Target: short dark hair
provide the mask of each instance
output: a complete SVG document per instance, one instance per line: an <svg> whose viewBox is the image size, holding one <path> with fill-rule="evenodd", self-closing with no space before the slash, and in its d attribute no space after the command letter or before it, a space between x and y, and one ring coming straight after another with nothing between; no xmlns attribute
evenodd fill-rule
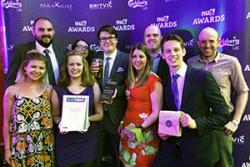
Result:
<svg viewBox="0 0 250 167"><path fill-rule="evenodd" d="M54 28L54 24L53 23L49 18L45 17L41 16L43 17L39 17L34 20L33 27L35 27L36 23L40 20L45 20L49 21L52 25Z"/></svg>
<svg viewBox="0 0 250 167"><path fill-rule="evenodd" d="M98 30L97 35L97 37L100 41L100 33L103 32L108 32L110 34L115 35L116 40L118 38L118 34L117 30L110 25L105 25L103 26Z"/></svg>
<svg viewBox="0 0 250 167"><path fill-rule="evenodd" d="M183 39L178 35L174 34L168 34L164 36L161 41L161 48L163 51L163 46L166 41L174 41L172 40L179 42L182 49L186 48L185 47Z"/></svg>

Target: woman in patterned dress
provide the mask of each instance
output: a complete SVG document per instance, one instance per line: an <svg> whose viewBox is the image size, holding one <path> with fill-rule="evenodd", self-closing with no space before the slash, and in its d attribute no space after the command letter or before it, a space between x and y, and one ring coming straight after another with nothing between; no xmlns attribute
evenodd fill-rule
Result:
<svg viewBox="0 0 250 167"><path fill-rule="evenodd" d="M130 54L130 61L128 73L127 86L126 94L127 96L128 102L124 118L120 127L120 138L121 142L120 149L120 157L125 167L130 167L134 166L139 167L150 167L156 155L158 148L159 140L157 136L156 125L155 123L158 118L159 112L161 108L162 102L162 86L159 79L157 75L150 71L151 58L150 54L147 48L142 44L137 44L131 49Z"/></svg>
<svg viewBox="0 0 250 167"><path fill-rule="evenodd" d="M7 87L4 97L4 102L3 106L4 112L3 133L5 148L5 161L13 167L26 167L30 166L39 167L51 167L55 166L54 143L54 135L51 109L50 96L52 88L48 83L46 68L46 60L42 54L35 50L32 50L27 53L26 57L19 70L15 85Z"/></svg>

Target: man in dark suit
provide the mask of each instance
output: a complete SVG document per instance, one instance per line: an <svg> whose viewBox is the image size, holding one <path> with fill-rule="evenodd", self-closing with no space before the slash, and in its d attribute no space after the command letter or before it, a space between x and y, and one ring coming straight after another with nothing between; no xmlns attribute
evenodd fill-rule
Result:
<svg viewBox="0 0 250 167"><path fill-rule="evenodd" d="M215 139L212 132L216 128L222 127L229 121L230 117L226 103L224 99L221 95L217 84L211 73L204 71L191 68L184 63L183 58L185 56L186 52L183 41L179 36L175 35L164 36L161 43L163 59L166 61L169 67L169 71L164 75L160 76L162 80L164 91L164 99L163 110L181 111L180 122L182 129L182 137L160 136L163 140L161 143L157 157L153 163L153 167L213 167L218 159L218 151ZM174 83L175 76L177 78ZM176 85L174 90L174 84Z"/></svg>
<svg viewBox="0 0 250 167"><path fill-rule="evenodd" d="M129 62L129 56L122 52L117 49L118 38L118 34L116 30L111 26L107 25L100 28L97 35L100 43L100 46L103 51L98 53L94 55L93 60L98 57L102 60L102 68L94 62L91 65L91 69L93 73L101 72L101 74L96 77L102 91L107 81L107 80L117 82L116 89L111 103L104 103L104 117L100 124L100 147L99 155L96 166L101 167L100 160L104 152L108 152L103 148L108 145L112 147L107 149L111 151L112 159L112 166L119 167L121 164L119 158L119 135L117 131L121 121L123 118L126 107L125 86L125 80L127 76L127 70Z"/></svg>
<svg viewBox="0 0 250 167"><path fill-rule="evenodd" d="M48 56L47 61L47 68L49 76L48 76L50 84L55 85L59 74L59 68L60 66L63 62L64 52L62 47L55 44L53 44L53 42L55 35L55 31L53 23L48 18L44 17L40 17L35 20L32 29L32 33L35 39L35 41L24 44L18 45L14 48L14 55L11 60L11 62L8 68L8 70L5 81L5 87L9 86L15 83L16 78L19 68L21 64L24 60L26 56L26 53L30 50L36 49L38 50L46 56Z"/></svg>

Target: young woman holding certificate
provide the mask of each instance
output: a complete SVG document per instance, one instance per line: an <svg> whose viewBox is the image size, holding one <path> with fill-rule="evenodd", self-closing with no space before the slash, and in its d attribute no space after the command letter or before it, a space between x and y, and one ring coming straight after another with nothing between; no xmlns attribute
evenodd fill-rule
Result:
<svg viewBox="0 0 250 167"><path fill-rule="evenodd" d="M95 122L101 120L103 116L103 110L102 105L100 102L100 95L101 95L99 87L95 80L93 75L90 73L88 63L82 55L82 52L74 51L75 50L69 52L66 56L65 64L61 68L58 85L54 87L55 93L52 97L53 110L59 114L55 117L55 121L58 125L58 129L56 133L56 158L59 167L91 167L93 162L95 159L97 154L98 138L98 131ZM79 118L78 114L83 114Z"/></svg>
<svg viewBox="0 0 250 167"><path fill-rule="evenodd" d="M142 44L137 44L131 49L130 54L130 62L128 70L127 87L126 93L128 101L127 107L124 118L119 128L121 144L120 153L120 157L125 167L135 166L138 167L150 167L156 155L158 148L159 140L157 136L156 125L155 123L158 118L159 112L161 108L162 102L162 86L158 77L151 70L151 57L148 49Z"/></svg>
<svg viewBox="0 0 250 167"><path fill-rule="evenodd" d="M55 166L54 143L54 134L51 110L51 94L52 86L48 85L48 80L46 68L46 58L36 50L33 50L28 52L25 59L20 67L15 84L7 88L4 97L3 107L4 111L3 133L5 148L5 161L11 166L20 166L24 167L29 166L38 166L42 167L49 166L51 167Z"/></svg>

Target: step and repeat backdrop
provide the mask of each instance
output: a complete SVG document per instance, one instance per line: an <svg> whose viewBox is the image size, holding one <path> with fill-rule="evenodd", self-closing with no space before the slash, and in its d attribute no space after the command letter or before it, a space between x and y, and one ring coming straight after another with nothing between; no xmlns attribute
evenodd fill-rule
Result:
<svg viewBox="0 0 250 167"><path fill-rule="evenodd" d="M44 16L49 18L54 22L56 33L56 37L55 41L60 42L66 49L74 40L82 38L87 39L91 45L91 50L98 50L99 47L96 34L99 28L104 25L109 24L119 31L119 39L118 48L123 51L128 52L132 45L138 42L143 42L143 33L145 28L151 24L158 25L163 34L171 32L174 32L183 37L187 51L187 58L193 56L198 52L197 41L197 35L202 28L209 26L216 28L221 36L221 40L220 51L230 54L238 58L242 66L245 78L250 88L250 0L194 0L190 1L184 0L34 0L1 0L1 24L0 29L1 35L0 39L1 45L1 74L8 69L8 65L13 57L13 47L18 44L32 41L33 37L31 31L34 20L38 17ZM247 107L238 130L234 135L234 147L235 167L250 167L250 102ZM3 80L1 76L1 85L3 90ZM1 98L3 91L1 91Z"/></svg>

